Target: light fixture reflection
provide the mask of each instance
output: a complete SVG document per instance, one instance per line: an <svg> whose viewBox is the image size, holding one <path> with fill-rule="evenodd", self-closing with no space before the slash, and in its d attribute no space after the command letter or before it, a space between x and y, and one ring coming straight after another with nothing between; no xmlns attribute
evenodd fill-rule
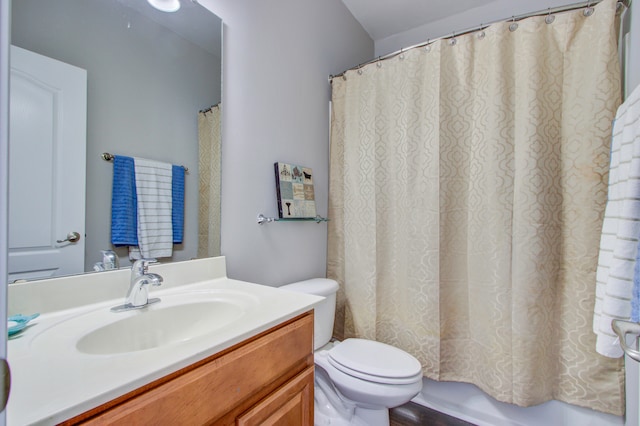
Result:
<svg viewBox="0 0 640 426"><path fill-rule="evenodd" d="M180 9L180 4L179 0L147 0L149 4L158 10L165 12L175 12Z"/></svg>

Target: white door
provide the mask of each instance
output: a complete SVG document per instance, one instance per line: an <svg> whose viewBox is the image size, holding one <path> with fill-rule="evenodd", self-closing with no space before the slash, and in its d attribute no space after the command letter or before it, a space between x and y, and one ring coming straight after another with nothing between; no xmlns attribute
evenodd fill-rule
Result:
<svg viewBox="0 0 640 426"><path fill-rule="evenodd" d="M86 136L86 123L87 75L85 70L11 45L10 56L9 204L9 233L8 283L18 279L42 278L84 272ZM62 242L74 233L79 234L79 240Z"/></svg>

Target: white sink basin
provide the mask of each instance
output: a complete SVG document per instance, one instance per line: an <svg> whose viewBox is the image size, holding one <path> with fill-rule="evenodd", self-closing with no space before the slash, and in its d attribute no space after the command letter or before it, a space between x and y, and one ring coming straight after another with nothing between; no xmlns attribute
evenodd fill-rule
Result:
<svg viewBox="0 0 640 426"><path fill-rule="evenodd" d="M161 296L161 301L141 309L115 313L107 307L74 316L42 331L32 342L33 346L50 345L52 339L65 336L78 352L90 355L110 355L157 349L204 337L222 330L248 313L250 308L258 305L258 299L249 293L225 290L183 293Z"/></svg>
<svg viewBox="0 0 640 426"><path fill-rule="evenodd" d="M109 354L144 350L172 344L198 337L225 326L241 317L245 311L242 306L224 301L204 301L164 307L160 305L155 309L142 310L131 316L124 318L86 334L78 340L76 347L81 352L89 354Z"/></svg>

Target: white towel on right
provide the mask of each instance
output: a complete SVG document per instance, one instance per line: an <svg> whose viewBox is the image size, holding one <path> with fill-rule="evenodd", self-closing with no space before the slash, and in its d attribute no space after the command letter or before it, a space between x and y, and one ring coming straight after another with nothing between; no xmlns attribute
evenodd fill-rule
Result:
<svg viewBox="0 0 640 426"><path fill-rule="evenodd" d="M631 315L631 301L633 286L634 270L640 234L640 85L618 109L613 127L608 197L602 231L596 281L596 300L594 312L593 328L597 336L596 351L602 355L615 358L623 356L623 352L611 327L611 320L616 319L628 320Z"/></svg>
<svg viewBox="0 0 640 426"><path fill-rule="evenodd" d="M172 210L172 164L134 157L134 162L137 200L137 229L139 253L133 248L130 252L130 257L134 259L139 258L152 258L171 257L173 245Z"/></svg>

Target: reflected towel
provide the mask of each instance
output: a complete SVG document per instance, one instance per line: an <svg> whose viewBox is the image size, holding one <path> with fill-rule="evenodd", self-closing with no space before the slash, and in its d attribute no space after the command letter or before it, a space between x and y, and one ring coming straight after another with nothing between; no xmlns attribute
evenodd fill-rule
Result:
<svg viewBox="0 0 640 426"><path fill-rule="evenodd" d="M181 244L183 239L184 219L184 199L185 177L185 172L184 167L173 165L172 168L172 217L173 239L173 244Z"/></svg>
<svg viewBox="0 0 640 426"><path fill-rule="evenodd" d="M172 165L170 164L139 158L134 158L135 178L137 197L137 225L138 243L140 254L143 258L152 258L171 257L173 244L172 209Z"/></svg>
<svg viewBox="0 0 640 426"><path fill-rule="evenodd" d="M138 245L137 230L137 205L136 188L134 166L134 158L123 156L115 156L113 168L111 234L111 241L115 246L134 245Z"/></svg>
<svg viewBox="0 0 640 426"><path fill-rule="evenodd" d="M597 335L596 351L603 355L616 358L623 355L616 336L611 328L611 320L616 319L628 320L631 315L631 301L633 294L634 273L640 234L640 85L619 108L613 128L608 198L603 225L596 281L596 299L593 328Z"/></svg>

